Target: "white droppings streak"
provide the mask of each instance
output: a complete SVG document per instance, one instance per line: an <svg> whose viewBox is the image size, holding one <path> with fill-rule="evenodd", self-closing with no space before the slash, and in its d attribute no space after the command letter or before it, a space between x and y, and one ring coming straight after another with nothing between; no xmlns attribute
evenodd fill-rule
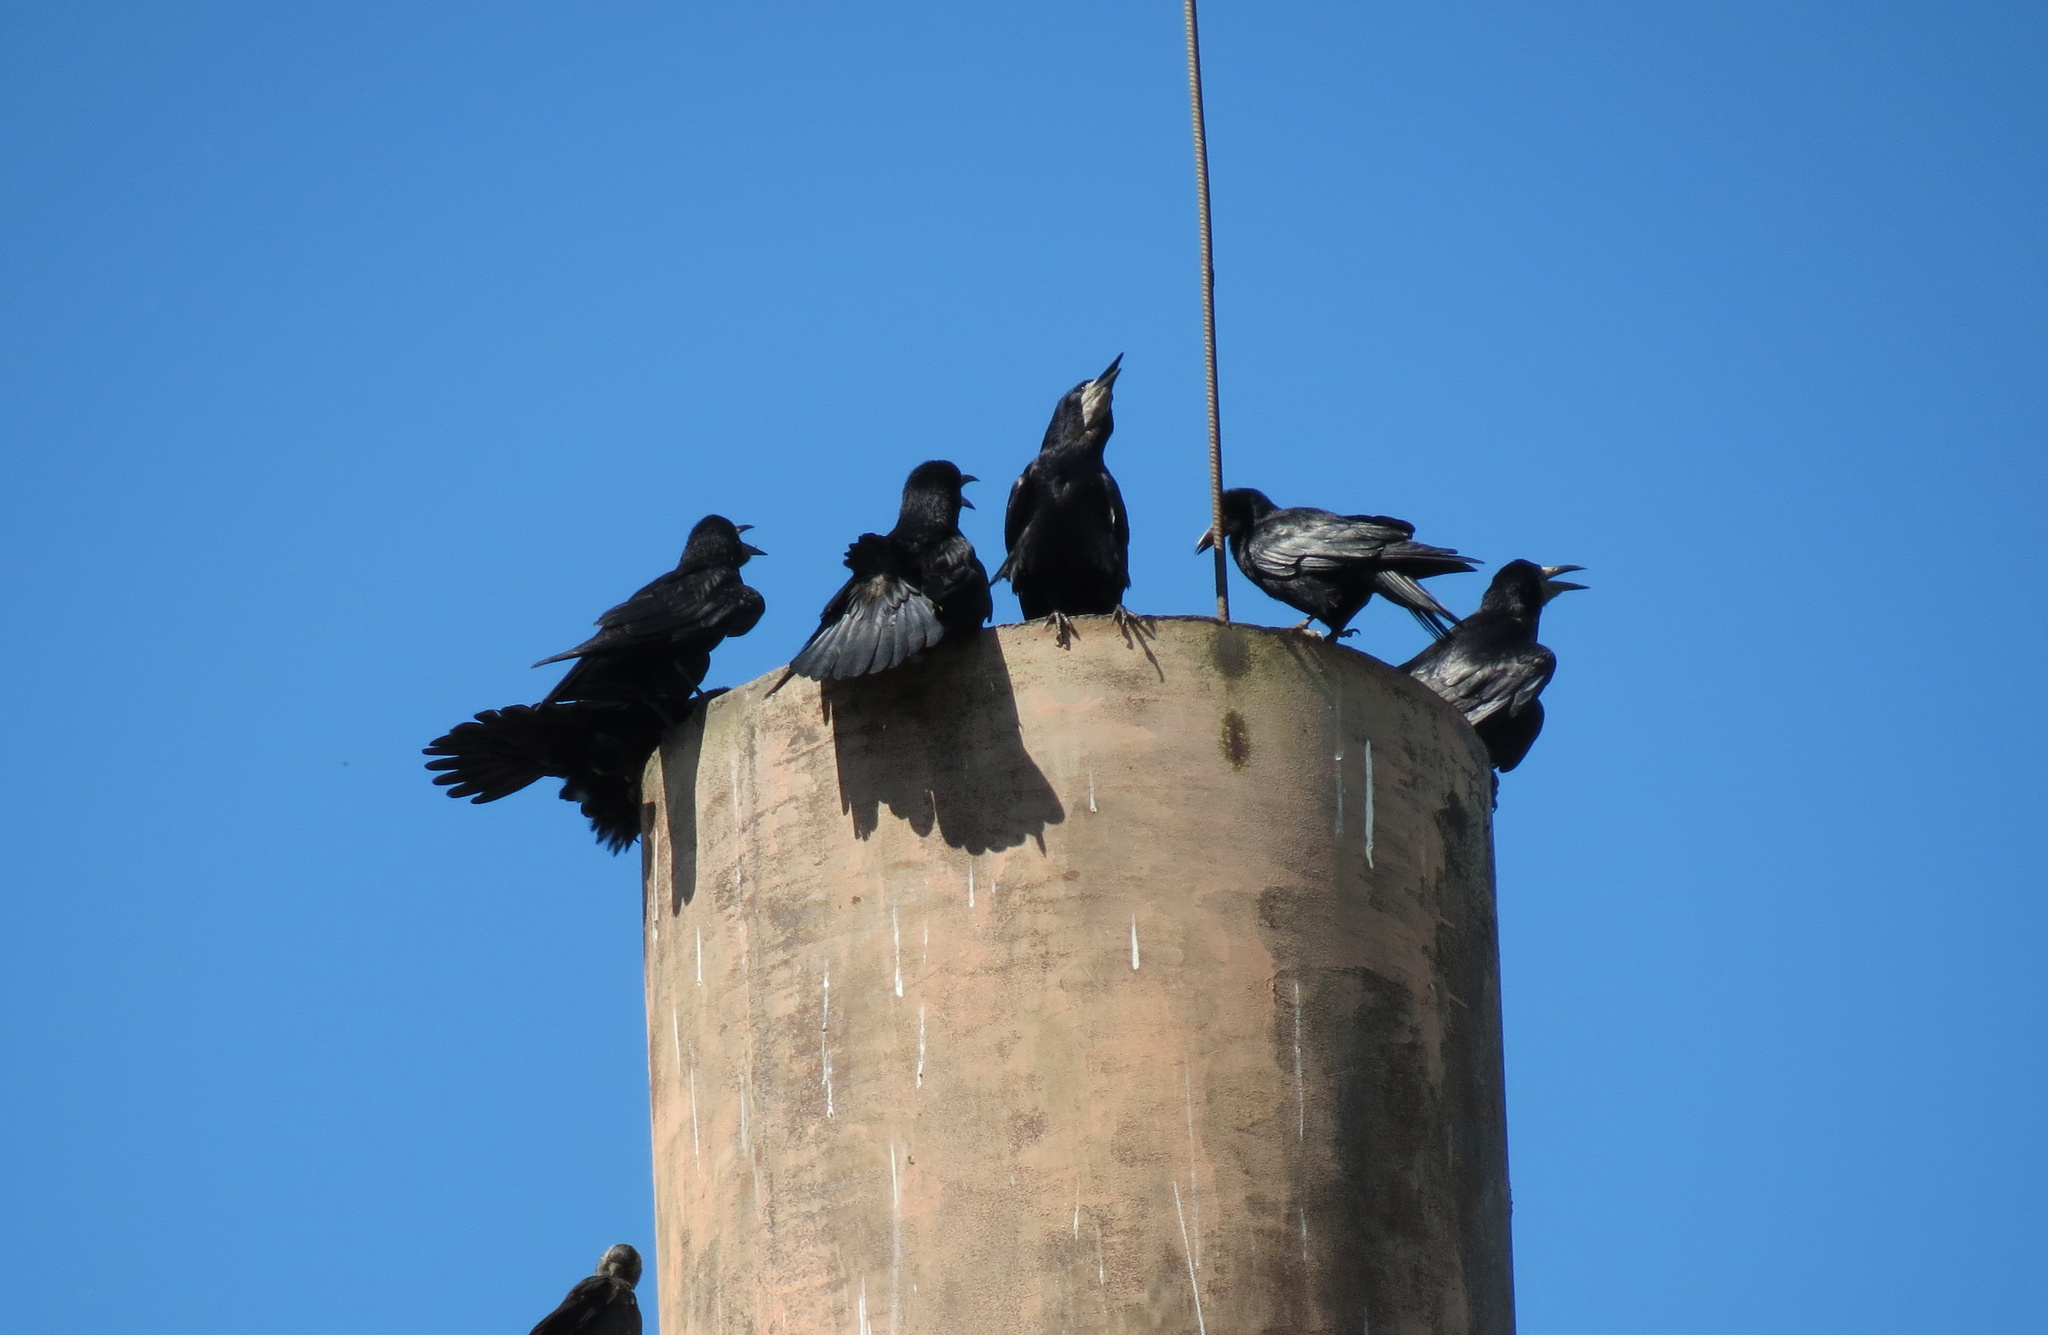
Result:
<svg viewBox="0 0 2048 1335"><path fill-rule="evenodd" d="M1078 1241L1080 1216L1081 1182L1079 1175L1077 1174L1072 1224L1072 1239Z"/></svg>
<svg viewBox="0 0 2048 1335"><path fill-rule="evenodd" d="M915 1087L921 1088L925 1065L926 1047L926 1016L924 1004L920 1003L918 1015L918 1052L915 1073Z"/></svg>
<svg viewBox="0 0 2048 1335"><path fill-rule="evenodd" d="M900 1282L902 1254L902 1227L900 1181L897 1167L898 1151L893 1138L889 1143L892 1204L892 1281L890 1327L891 1335L898 1335L902 1327L901 1287Z"/></svg>
<svg viewBox="0 0 2048 1335"><path fill-rule="evenodd" d="M822 1078L826 1104L826 1116L832 1119L835 1115L832 1063L829 1038L830 994L830 971L828 962L823 972L821 1023Z"/></svg>
<svg viewBox="0 0 2048 1335"><path fill-rule="evenodd" d="M696 939L695 943L696 957L695 982L699 986L703 985L703 955L701 931L700 926L696 930Z"/></svg>
<svg viewBox="0 0 2048 1335"><path fill-rule="evenodd" d="M971 861L967 871L967 904L970 909L975 906L975 874L973 865Z"/></svg>
<svg viewBox="0 0 2048 1335"><path fill-rule="evenodd" d="M1367 740L1364 744L1365 803L1364 808L1364 852L1369 869L1374 867L1375 802L1374 769L1371 741Z"/></svg>
<svg viewBox="0 0 2048 1335"><path fill-rule="evenodd" d="M696 1068L694 1062L689 1066L689 1079L693 1157L701 1157L700 1131L696 1074Z"/></svg>
<svg viewBox="0 0 2048 1335"><path fill-rule="evenodd" d="M1088 800L1088 810L1092 813L1096 813L1097 809L1095 789L1095 779L1091 768L1088 772L1089 795Z"/></svg>
<svg viewBox="0 0 2048 1335"><path fill-rule="evenodd" d="M1305 1210L1298 1208L1298 1214L1302 1252L1302 1260L1306 1266L1310 1261L1308 1228L1305 1215Z"/></svg>
<svg viewBox="0 0 2048 1335"><path fill-rule="evenodd" d="M1302 1019L1300 986L1298 980L1293 982L1294 1072L1297 1096L1297 1141L1305 1140L1305 1088L1302 1041Z"/></svg>
<svg viewBox="0 0 2048 1335"><path fill-rule="evenodd" d="M1100 1220L1092 1220L1094 1227L1098 1265L1098 1287L1106 1287L1106 1267Z"/></svg>
<svg viewBox="0 0 2048 1335"><path fill-rule="evenodd" d="M672 1040L672 1051L676 1068L679 1069L684 1065L680 1049L678 1013L672 1009L671 1016Z"/></svg>
<svg viewBox="0 0 2048 1335"><path fill-rule="evenodd" d="M867 1310L867 1300L865 1278L863 1277L859 1292L857 1306L857 1325L858 1335L872 1335L872 1331L869 1321Z"/></svg>
<svg viewBox="0 0 2048 1335"><path fill-rule="evenodd" d="M1198 1325L1198 1335L1206 1335L1206 1328L1202 1310L1198 1281L1189 1240L1185 1215L1177 1181L1171 1184L1184 1245L1184 1256L1188 1265L1188 1271Z"/></svg>
<svg viewBox="0 0 2048 1335"><path fill-rule="evenodd" d="M1341 743L1334 756L1335 787L1336 791L1335 834L1340 839L1344 832L1345 806L1345 786L1343 772L1344 750Z"/></svg>
<svg viewBox="0 0 2048 1335"><path fill-rule="evenodd" d="M1201 1268L1200 1252L1202 1233L1197 1177L1197 1146L1192 1111L1191 1064L1184 1055L1183 1065L1186 1123L1190 1153L1190 1179L1188 1200L1194 1219L1192 1262L1195 1269Z"/></svg>
<svg viewBox="0 0 2048 1335"><path fill-rule="evenodd" d="M894 953L894 993L897 998L903 997L903 983L902 976L899 910L893 906L891 910L892 926L892 938Z"/></svg>
<svg viewBox="0 0 2048 1335"><path fill-rule="evenodd" d="M1139 940L1136 921L1134 914L1131 919L1130 932L1130 953L1131 967L1135 972L1141 968Z"/></svg>

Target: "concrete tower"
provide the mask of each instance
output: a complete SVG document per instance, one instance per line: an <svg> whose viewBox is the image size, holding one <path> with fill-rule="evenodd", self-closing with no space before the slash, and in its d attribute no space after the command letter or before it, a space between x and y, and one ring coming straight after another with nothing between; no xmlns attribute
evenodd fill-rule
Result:
<svg viewBox="0 0 2048 1335"><path fill-rule="evenodd" d="M718 699L649 764L645 911L661 1326L664 1335L1016 1335L1032 1332L1343 1333L1347 1335L1511 1335L1513 1315L1487 757L1461 718L1423 687L1366 655L1301 635L1188 618L1156 621L1150 641L1129 645L1107 619L1084 619L1069 650L1042 627L1004 627L880 677L825 686L763 678Z"/></svg>

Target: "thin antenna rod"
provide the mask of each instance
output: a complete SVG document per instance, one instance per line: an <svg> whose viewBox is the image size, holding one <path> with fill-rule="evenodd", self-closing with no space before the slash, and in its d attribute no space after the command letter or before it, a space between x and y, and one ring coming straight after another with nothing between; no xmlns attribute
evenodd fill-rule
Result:
<svg viewBox="0 0 2048 1335"><path fill-rule="evenodd" d="M1209 440L1209 467L1217 614L1221 621L1230 621L1222 509L1222 470L1209 178L1196 0L1184 0L1189 82L1198 207L1203 325Z"/></svg>

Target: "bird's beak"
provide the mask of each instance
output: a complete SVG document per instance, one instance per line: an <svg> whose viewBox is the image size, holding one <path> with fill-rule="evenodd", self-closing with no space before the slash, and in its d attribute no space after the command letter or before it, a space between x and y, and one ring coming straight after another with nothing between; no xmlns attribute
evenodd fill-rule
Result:
<svg viewBox="0 0 2048 1335"><path fill-rule="evenodd" d="M1583 571L1585 567L1574 565L1541 566L1545 579L1545 590L1548 597L1567 591L1584 590L1590 587L1583 584L1555 579L1556 575L1572 572Z"/></svg>
<svg viewBox="0 0 2048 1335"><path fill-rule="evenodd" d="M976 508L972 501L966 498L963 492L960 497L960 503L965 508L972 509ZM961 480L962 485L978 481L978 477L963 474Z"/></svg>
<svg viewBox="0 0 2048 1335"><path fill-rule="evenodd" d="M1213 528L1204 531L1194 551L1198 554L1208 550L1214 545L1215 534Z"/></svg>
<svg viewBox="0 0 2048 1335"><path fill-rule="evenodd" d="M743 532L751 530L755 525L750 524L740 524L734 526L736 532Z"/></svg>
<svg viewBox="0 0 2048 1335"><path fill-rule="evenodd" d="M1081 397L1083 423L1092 425L1107 408L1113 398L1113 386L1119 374L1122 353L1116 358L1104 372L1083 389Z"/></svg>
<svg viewBox="0 0 2048 1335"><path fill-rule="evenodd" d="M768 553L750 544L742 543L742 550L746 553L753 556L766 556Z"/></svg>
<svg viewBox="0 0 2048 1335"><path fill-rule="evenodd" d="M1119 353L1104 371L1096 379L1094 383L1106 390L1113 386L1120 373L1120 365L1123 354Z"/></svg>

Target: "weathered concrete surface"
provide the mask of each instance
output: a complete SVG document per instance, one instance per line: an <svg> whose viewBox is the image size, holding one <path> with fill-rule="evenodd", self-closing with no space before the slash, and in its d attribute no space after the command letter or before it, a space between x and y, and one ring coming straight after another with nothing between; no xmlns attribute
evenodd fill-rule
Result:
<svg viewBox="0 0 2048 1335"><path fill-rule="evenodd" d="M1507 1335L1514 1327L1486 759L1470 729L1425 689L1371 658L1292 633L1165 618L1145 652L1129 647L1106 620L1086 619L1070 651L1039 627L1007 627L888 675L825 690L797 679L771 697L772 675L720 698L649 767L646 920L661 1317L663 1334L1008 1335L1012 1332L1338 1332L1355 1335Z"/></svg>

